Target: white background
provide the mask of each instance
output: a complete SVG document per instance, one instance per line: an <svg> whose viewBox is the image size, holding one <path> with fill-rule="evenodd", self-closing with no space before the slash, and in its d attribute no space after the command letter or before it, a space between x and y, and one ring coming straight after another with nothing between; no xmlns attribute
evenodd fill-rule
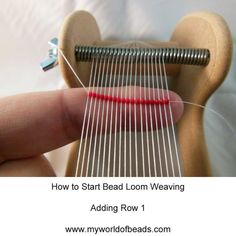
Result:
<svg viewBox="0 0 236 236"><path fill-rule="evenodd" d="M48 236L55 235L59 236L72 235L79 235L65 233L65 226L108 226L119 225L124 226L128 225L133 226L170 226L173 231L169 234L138 234L141 235L156 235L191 236L208 235L221 236L223 235L232 236L236 235L235 222L235 216L236 208L235 203L236 191L235 186L236 182L236 178L164 178L160 179L154 178L132 178L128 179L116 178L111 179L105 178L88 179L84 178L29 178L25 179L13 178L0 179L1 203L0 226L0 235L9 236ZM152 182L164 184L185 184L185 192L173 191L81 191L52 191L51 188L52 183L65 184L70 184L74 183L79 184L86 182L93 184L105 182L112 184L128 183L131 184L148 184ZM145 211L116 213L108 212L90 212L91 204L106 204L113 205L125 204L138 205L145 204ZM133 234L113 234L116 235L135 235ZM86 235L95 235L93 234L83 234Z"/></svg>

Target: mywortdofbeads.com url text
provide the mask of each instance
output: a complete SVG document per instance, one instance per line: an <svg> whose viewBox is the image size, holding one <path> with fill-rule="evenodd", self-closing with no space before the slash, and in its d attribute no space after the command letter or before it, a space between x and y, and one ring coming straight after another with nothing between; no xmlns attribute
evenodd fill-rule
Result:
<svg viewBox="0 0 236 236"><path fill-rule="evenodd" d="M83 234L81 233L99 234L110 233L108 234L115 233L144 233L148 234L157 233L162 234L171 233L171 227L164 227L166 226L160 227L140 226L131 226L128 225L124 226L114 226L94 227L83 227L75 226L77 227L72 226L68 227L65 227L65 232L71 234Z"/></svg>

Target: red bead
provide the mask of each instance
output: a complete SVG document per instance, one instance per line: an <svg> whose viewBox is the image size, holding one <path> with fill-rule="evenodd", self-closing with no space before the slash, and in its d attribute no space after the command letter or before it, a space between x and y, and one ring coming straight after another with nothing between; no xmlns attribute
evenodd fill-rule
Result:
<svg viewBox="0 0 236 236"><path fill-rule="evenodd" d="M130 100L130 104L134 104L135 103L135 99L131 98Z"/></svg>
<svg viewBox="0 0 236 236"><path fill-rule="evenodd" d="M142 104L141 103L141 100L140 99L136 99L136 102L134 102L138 105Z"/></svg>

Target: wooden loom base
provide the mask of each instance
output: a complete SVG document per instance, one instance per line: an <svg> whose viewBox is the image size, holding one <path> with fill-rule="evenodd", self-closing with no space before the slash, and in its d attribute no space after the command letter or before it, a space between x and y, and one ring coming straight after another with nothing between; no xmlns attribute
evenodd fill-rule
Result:
<svg viewBox="0 0 236 236"><path fill-rule="evenodd" d="M230 65L232 52L232 44L230 32L224 20L219 16L215 14L207 12L197 12L189 15L183 18L177 26L172 36L170 45L176 44L181 47L204 48L209 48L211 55L210 64L204 68L189 66L182 66L175 71L176 78L173 80L172 89L180 95L184 101L205 105L207 100L224 79L228 71ZM203 124L203 110L189 105L185 110L184 114L178 124L178 135L180 155L182 160L184 173L185 176L206 176L210 175L210 169L204 137ZM83 64L76 62L74 54L74 48L76 44L86 45L103 44L101 40L99 29L95 20L89 13L82 11L74 13L66 19L61 31L59 41L59 46L71 63L76 72L86 85L88 85L90 68L90 63ZM71 87L76 87L80 86L72 73L63 59L59 55L59 61L61 72L67 83ZM78 149L78 141L73 146L68 164L66 176L74 176L75 172L75 166Z"/></svg>

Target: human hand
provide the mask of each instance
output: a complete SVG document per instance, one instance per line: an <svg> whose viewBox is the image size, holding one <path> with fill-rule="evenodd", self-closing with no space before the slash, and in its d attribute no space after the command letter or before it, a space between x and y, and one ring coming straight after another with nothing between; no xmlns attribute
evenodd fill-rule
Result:
<svg viewBox="0 0 236 236"><path fill-rule="evenodd" d="M0 176L55 176L55 173L49 162L42 153L48 152L74 141L80 138L82 127L87 96L86 90L79 88L77 89L69 89L57 91L32 93L13 96L0 99ZM172 100L180 102L171 104L174 122L178 120L182 113L183 109L183 105L179 96L171 92L170 96ZM137 117L137 125L141 121ZM140 112L138 106L136 111ZM100 120L98 112L98 123ZM133 114L133 109L131 113Z"/></svg>

